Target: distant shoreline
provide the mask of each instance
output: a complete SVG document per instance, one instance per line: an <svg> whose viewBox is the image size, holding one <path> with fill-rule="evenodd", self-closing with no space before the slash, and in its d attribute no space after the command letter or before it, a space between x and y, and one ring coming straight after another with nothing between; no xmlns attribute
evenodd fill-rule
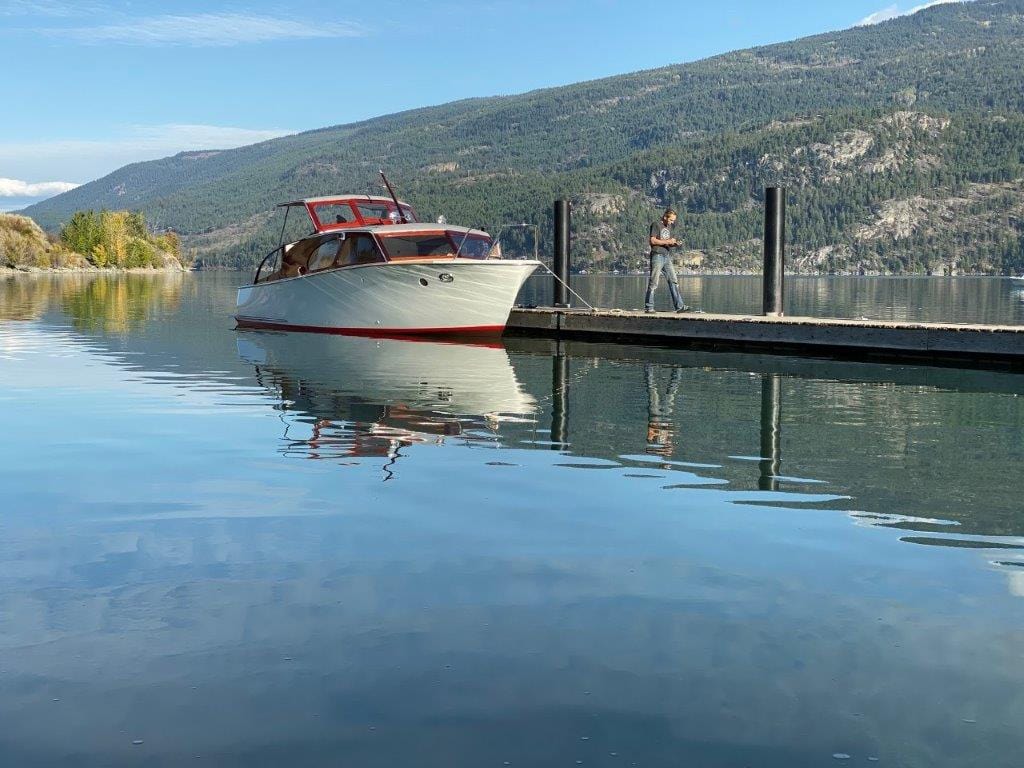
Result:
<svg viewBox="0 0 1024 768"><path fill-rule="evenodd" d="M250 273L252 269L235 269L224 267L192 268L180 265L159 267L45 267L14 267L0 266L0 277L9 277L20 275L86 274L94 275L109 274L170 274L231 272L236 273ZM792 272L786 271L786 277L795 278L861 277L866 278L936 278L940 279L963 278L987 278L1024 280L1022 276L979 273L970 273L951 275L931 275L919 273L901 273L867 272L862 274L839 272L834 273ZM698 277L758 277L760 272L734 270L724 271L678 271L679 279ZM603 277L647 277L647 273L591 271L586 273L573 273L570 278ZM545 278L543 272L532 277Z"/></svg>
<svg viewBox="0 0 1024 768"><path fill-rule="evenodd" d="M148 267L97 267L93 266L85 267L14 267L0 266L0 276L34 275L71 274L170 274L192 272L187 267L180 266Z"/></svg>

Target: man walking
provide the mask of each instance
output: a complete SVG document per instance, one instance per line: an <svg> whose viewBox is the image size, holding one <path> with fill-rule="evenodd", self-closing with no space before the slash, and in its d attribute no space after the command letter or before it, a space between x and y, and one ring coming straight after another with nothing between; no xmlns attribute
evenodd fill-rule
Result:
<svg viewBox="0 0 1024 768"><path fill-rule="evenodd" d="M654 294L660 282L661 273L664 272L674 307L676 312L687 312L690 308L683 304L679 291L678 282L670 249L679 245L678 240L672 234L672 229L677 219L677 213L669 207L664 213L661 219L652 223L649 230L650 258L650 274L645 299L645 311L649 313L654 312Z"/></svg>

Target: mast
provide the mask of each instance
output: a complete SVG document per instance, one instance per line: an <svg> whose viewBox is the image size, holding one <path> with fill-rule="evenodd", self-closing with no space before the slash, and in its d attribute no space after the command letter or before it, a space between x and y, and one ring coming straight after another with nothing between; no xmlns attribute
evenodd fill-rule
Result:
<svg viewBox="0 0 1024 768"><path fill-rule="evenodd" d="M391 185L384 173L383 169L379 169L379 173L392 199L395 204L401 220L403 224L408 223L405 214Z"/></svg>

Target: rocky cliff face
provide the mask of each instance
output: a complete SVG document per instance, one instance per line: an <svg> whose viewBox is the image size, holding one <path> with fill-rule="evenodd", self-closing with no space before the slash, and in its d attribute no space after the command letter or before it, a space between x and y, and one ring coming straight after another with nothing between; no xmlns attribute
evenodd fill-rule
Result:
<svg viewBox="0 0 1024 768"><path fill-rule="evenodd" d="M642 222L643 211L670 204L683 211L682 233L694 246L704 270L759 270L762 186L781 183L789 190L790 266L801 272L891 273L904 271L947 274L1013 272L1024 265L1024 122L996 115L955 117L902 109L891 112L808 118L765 126L691 145L691 150L651 155L637 168L625 167L617 174L626 187L620 194L581 195L579 245L589 250L594 264L609 260L625 270L641 267L644 227L628 227L631 220Z"/></svg>

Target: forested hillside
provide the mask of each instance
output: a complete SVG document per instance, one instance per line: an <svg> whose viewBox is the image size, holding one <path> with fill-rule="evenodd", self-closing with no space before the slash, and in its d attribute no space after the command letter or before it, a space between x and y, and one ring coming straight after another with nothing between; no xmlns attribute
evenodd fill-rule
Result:
<svg viewBox="0 0 1024 768"><path fill-rule="evenodd" d="M450 220L496 229L505 222L535 222L547 237L552 199L570 195L576 202L574 259L578 268L633 268L639 264L646 225L666 203L681 208L692 263L715 269L756 267L762 187L779 182L791 188L790 231L795 265L810 271L938 271L1021 272L1024 261L1024 0L980 1L935 7L895 21L734 53L698 62L515 96L469 100L286 137L235 150L193 153L132 165L27 210L39 223L56 230L76 209L127 208L142 210L153 225L174 228L203 265L250 265L277 241L273 205L286 199L338 192L380 191L375 170L383 165L403 195L427 218L444 213Z"/></svg>

